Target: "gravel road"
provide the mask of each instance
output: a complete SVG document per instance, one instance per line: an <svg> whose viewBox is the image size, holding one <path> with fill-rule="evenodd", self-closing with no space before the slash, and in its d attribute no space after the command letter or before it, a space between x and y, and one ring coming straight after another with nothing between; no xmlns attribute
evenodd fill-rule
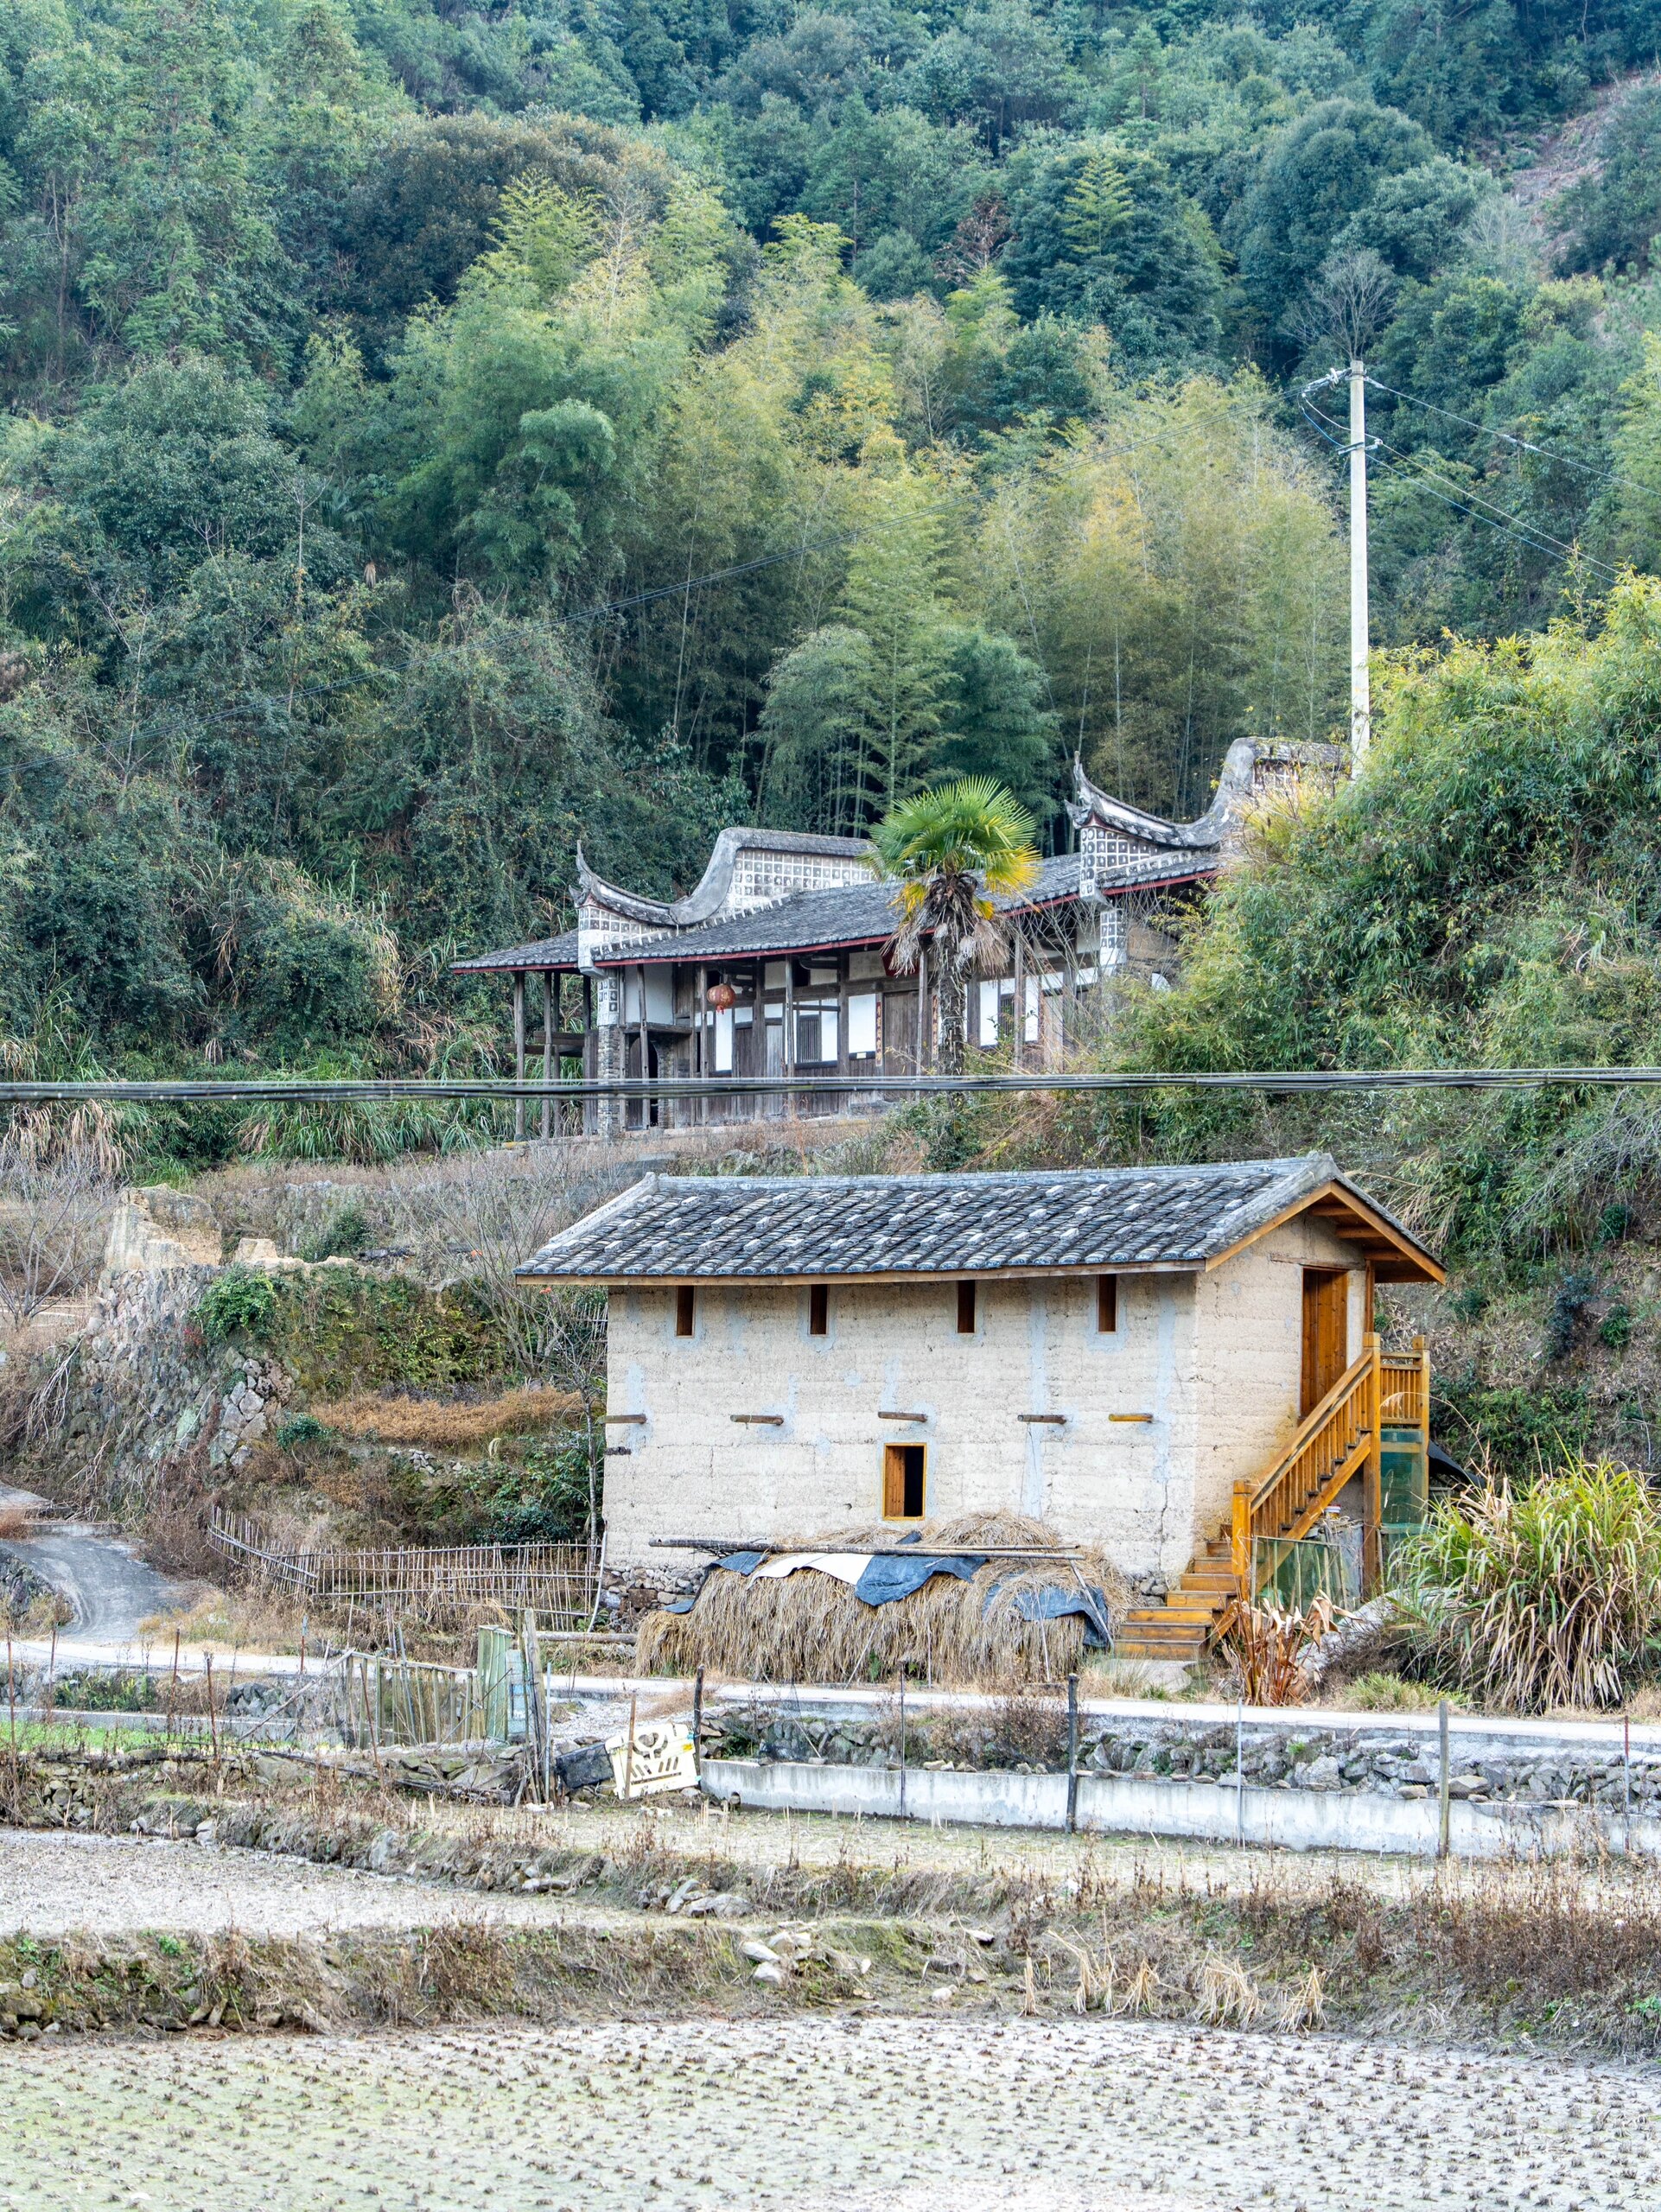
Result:
<svg viewBox="0 0 1661 2212"><path fill-rule="evenodd" d="M1257 2037L1123 2022L865 2019L695 2023L349 2038L41 2043L7 2053L7 2096L0 2110L0 2207L150 2205L156 2212L529 2212L529 2207L684 2212L707 2206L788 2207L794 2212L1607 2212L1656 2203L1652 2144L1661 2117L1661 2078L1651 2072L1386 2047L1344 2038Z"/></svg>
<svg viewBox="0 0 1661 2212"><path fill-rule="evenodd" d="M44 1936L79 1929L100 1936L149 1929L207 1935L233 1925L250 1934L289 1936L356 1927L416 1927L456 1920L518 1924L544 1923L555 1916L552 1902L533 1897L493 1896L242 1850L132 1837L36 1832L0 1828L0 1933L24 1930Z"/></svg>

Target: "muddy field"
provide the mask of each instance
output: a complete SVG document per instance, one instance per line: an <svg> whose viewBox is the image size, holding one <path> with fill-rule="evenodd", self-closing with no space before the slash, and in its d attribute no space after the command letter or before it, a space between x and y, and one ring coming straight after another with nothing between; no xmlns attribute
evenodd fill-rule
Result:
<svg viewBox="0 0 1661 2212"><path fill-rule="evenodd" d="M365 2038L232 2039L146 2047L86 2042L9 2050L0 2168L16 2205L150 2205L157 2212L470 2212L471 2208L706 2207L1026 2207L1055 2212L1163 2207L1163 2212L1499 2212L1652 2206L1661 2082L1656 2074L1378 2046L1332 2037L1289 2040L1119 2022L865 2020L613 2026Z"/></svg>

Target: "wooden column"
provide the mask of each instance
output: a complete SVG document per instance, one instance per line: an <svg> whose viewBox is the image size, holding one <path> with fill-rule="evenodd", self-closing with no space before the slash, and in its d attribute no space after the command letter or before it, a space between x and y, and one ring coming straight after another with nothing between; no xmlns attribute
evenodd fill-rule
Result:
<svg viewBox="0 0 1661 2212"><path fill-rule="evenodd" d="M838 953L838 1052L837 1066L838 1072L851 1072L851 1059L849 1048L849 1007L850 955ZM834 1110L844 1115L849 1111L852 1093L843 1092L833 1103Z"/></svg>
<svg viewBox="0 0 1661 2212"><path fill-rule="evenodd" d="M512 991L512 1014L516 1083L524 1084L526 1071L525 1011L525 976L524 971L516 969L513 973ZM525 1101L520 1096L514 1101L514 1135L517 1140L523 1140L525 1131Z"/></svg>
<svg viewBox="0 0 1661 2212"><path fill-rule="evenodd" d="M640 1013L639 1031L641 1079L644 1085L649 1078L649 1036L646 1002L646 965L642 962L639 964ZM651 1127L652 1103L643 1090L640 1103L640 1127L643 1131Z"/></svg>
<svg viewBox="0 0 1661 2212"><path fill-rule="evenodd" d="M542 979L543 1019L544 1022L543 1077L544 1084L551 1084L555 1075L555 989L552 971L544 969ZM551 1137L554 1101L544 1092L541 1109L540 1124L542 1138L546 1141Z"/></svg>
<svg viewBox="0 0 1661 2212"><path fill-rule="evenodd" d="M582 1071L585 1077L590 1078L594 1076L597 1055L595 1029L594 984L592 976L586 974L582 977L582 1003L584 1038ZM597 1127L597 1105L593 1098L584 1098L581 1109L581 1125L584 1134L593 1134Z"/></svg>
<svg viewBox="0 0 1661 2212"><path fill-rule="evenodd" d="M1017 924L1014 948L1015 1014L1012 1065L1015 1071L1020 1072L1023 1064L1026 978L1025 975L1024 944Z"/></svg>
<svg viewBox="0 0 1661 2212"><path fill-rule="evenodd" d="M753 1071L764 1078L767 1072L767 1027L766 1020L765 961L758 959L754 964L754 1024L751 1049ZM752 1094L748 1109L742 1109L735 1100L729 1111L733 1116L746 1110L751 1119L767 1117L774 1109L773 1102L761 1091Z"/></svg>
<svg viewBox="0 0 1661 2212"><path fill-rule="evenodd" d="M1376 1584L1381 1575L1383 1564L1382 1515L1382 1425L1383 1395L1380 1342L1369 1318L1363 1346L1371 1363L1366 1389L1365 1420L1370 1433L1370 1446L1364 1471L1363 1580Z"/></svg>
<svg viewBox="0 0 1661 2212"><path fill-rule="evenodd" d="M929 1027L930 1001L929 993L927 953L926 946L920 948L918 973L917 1008L916 1071L919 1076L927 1072L931 1059Z"/></svg>
<svg viewBox="0 0 1661 2212"><path fill-rule="evenodd" d="M693 1039L693 1073L701 1083L706 1080L712 1068L713 1056L708 1047L705 1025L709 1016L707 967L700 963L696 971L694 1034ZM700 1093L696 1116L700 1122L707 1122L709 1116L708 1094Z"/></svg>
<svg viewBox="0 0 1661 2212"><path fill-rule="evenodd" d="M786 1078L793 1073L795 1065L793 958L786 953L784 964L785 973L782 1039L782 1067ZM786 1090L783 1100L786 1116L794 1116L796 1103L792 1094Z"/></svg>

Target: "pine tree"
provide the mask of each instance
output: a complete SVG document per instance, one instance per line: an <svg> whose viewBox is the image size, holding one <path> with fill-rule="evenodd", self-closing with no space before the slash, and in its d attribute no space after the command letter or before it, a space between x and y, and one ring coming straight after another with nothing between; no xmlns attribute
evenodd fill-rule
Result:
<svg viewBox="0 0 1661 2212"><path fill-rule="evenodd" d="M1130 219L1133 204L1130 188L1118 161L1111 150L1103 146L1089 153L1064 203L1060 224L1070 245L1080 259L1098 258L1105 251L1109 239Z"/></svg>

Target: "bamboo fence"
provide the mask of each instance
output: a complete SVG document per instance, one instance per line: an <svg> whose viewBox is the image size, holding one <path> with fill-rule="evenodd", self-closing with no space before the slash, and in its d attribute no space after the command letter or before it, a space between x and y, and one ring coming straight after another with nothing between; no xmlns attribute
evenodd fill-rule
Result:
<svg viewBox="0 0 1661 2212"><path fill-rule="evenodd" d="M287 1590L323 1609L352 1609L437 1625L463 1625L494 1607L516 1617L529 1610L554 1633L576 1633L595 1625L603 1547L585 1542L381 1548L309 1549L277 1544L258 1522L214 1507L208 1532L211 1547L266 1586Z"/></svg>

